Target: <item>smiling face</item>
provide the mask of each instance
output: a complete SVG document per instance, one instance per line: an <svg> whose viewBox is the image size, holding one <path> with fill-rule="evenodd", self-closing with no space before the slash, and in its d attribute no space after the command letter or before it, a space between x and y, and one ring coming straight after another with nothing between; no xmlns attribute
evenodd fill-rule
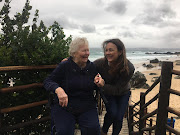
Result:
<svg viewBox="0 0 180 135"><path fill-rule="evenodd" d="M78 49L74 54L74 62L80 66L81 67L85 67L88 60L88 58L90 54L88 45L81 45L81 47L80 45Z"/></svg>
<svg viewBox="0 0 180 135"><path fill-rule="evenodd" d="M105 50L104 54L105 52L105 56L108 61L109 64L112 64L116 62L118 58L122 53L122 51L118 51L117 46L114 44L110 42L106 44L105 48L104 52Z"/></svg>

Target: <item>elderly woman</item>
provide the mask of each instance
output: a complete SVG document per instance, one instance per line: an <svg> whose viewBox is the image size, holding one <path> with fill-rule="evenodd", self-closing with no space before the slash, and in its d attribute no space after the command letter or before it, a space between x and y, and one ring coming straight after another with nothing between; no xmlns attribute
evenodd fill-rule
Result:
<svg viewBox="0 0 180 135"><path fill-rule="evenodd" d="M93 63L88 60L89 55L89 51L88 42L86 38L77 38L72 41L70 45L69 52L70 56L67 61L61 62L54 71L50 74L44 82L44 86L46 90L51 91L55 93L55 98L51 107L52 118L55 124L56 131L58 135L74 135L75 123L78 122L82 135L100 135L100 127L99 123L97 110L96 106L96 102L94 98L93 93L96 88L94 82L94 78L97 74L96 68ZM102 78L99 83L104 83Z"/></svg>

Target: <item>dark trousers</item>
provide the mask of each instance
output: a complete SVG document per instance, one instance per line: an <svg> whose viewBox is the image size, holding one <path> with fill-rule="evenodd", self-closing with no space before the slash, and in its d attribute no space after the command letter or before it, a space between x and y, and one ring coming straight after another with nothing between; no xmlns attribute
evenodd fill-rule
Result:
<svg viewBox="0 0 180 135"><path fill-rule="evenodd" d="M109 129L109 128L113 123L113 131L112 135L119 135L120 132L122 127L123 119L125 113L128 105L129 98L131 94L130 90L127 94L120 96L108 96L107 99L109 103L107 107L106 105L106 109L107 111L104 118L104 123L102 129L104 133L107 133Z"/></svg>
<svg viewBox="0 0 180 135"><path fill-rule="evenodd" d="M58 104L51 106L51 114L53 121L55 125L55 130L56 128L57 135L74 135L75 125L76 122L78 122L81 131L81 135L100 135L100 128L98 116L97 109L92 109L81 113L75 114L67 111L63 109Z"/></svg>

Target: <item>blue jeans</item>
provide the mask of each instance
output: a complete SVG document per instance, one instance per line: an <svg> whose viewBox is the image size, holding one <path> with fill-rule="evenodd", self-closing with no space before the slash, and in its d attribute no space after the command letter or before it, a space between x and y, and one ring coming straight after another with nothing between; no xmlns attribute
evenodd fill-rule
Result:
<svg viewBox="0 0 180 135"><path fill-rule="evenodd" d="M75 114L67 111L63 109L62 108L59 104L58 104L51 106L51 116L55 125L55 130L56 128L57 135L74 135L75 125L76 121L77 123L77 120L81 131L81 135L100 135L100 128L98 116L97 109L93 109L80 113Z"/></svg>
<svg viewBox="0 0 180 135"><path fill-rule="evenodd" d="M109 129L109 128L113 123L113 131L112 135L119 135L120 132L122 127L123 119L125 113L128 105L129 98L131 94L131 92L130 90L127 94L120 96L107 96L108 103L109 103L106 107L106 111L107 111L104 118L104 121L102 129L104 133L107 133Z"/></svg>

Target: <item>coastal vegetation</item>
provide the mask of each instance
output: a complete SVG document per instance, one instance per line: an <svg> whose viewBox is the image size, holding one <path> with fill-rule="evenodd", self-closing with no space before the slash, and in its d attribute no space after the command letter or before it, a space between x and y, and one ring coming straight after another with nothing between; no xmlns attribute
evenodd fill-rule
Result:
<svg viewBox="0 0 180 135"><path fill-rule="evenodd" d="M68 56L68 46L72 39L72 36L67 37L64 33L63 28L55 21L51 26L47 27L42 20L38 21L40 11L36 10L31 24L30 19L30 12L32 8L29 0L26 1L21 13L17 13L12 17L10 4L12 0L7 0L3 1L1 0L0 3L4 5L0 11L0 67L9 66L22 66L45 65L56 64L60 62L64 58ZM48 74L48 73L52 71L46 72L41 72L37 70L31 71L18 71L0 72L0 88L4 88L9 87L9 83L14 82L14 86L22 85L26 84L30 84L34 82L42 82ZM9 93L4 95L0 94L0 104L1 108L5 108L20 105L25 103L29 103L40 100L47 99L48 95L43 88L37 89L33 89L26 92L17 92ZM50 114L47 112L45 106L44 106L33 109L23 110L17 112L13 112L3 115L2 120L2 126L11 125L19 122L28 121L32 119L36 119L41 116ZM45 124L31 126L26 129L21 129L16 131L12 131L13 133L8 134L25 134L32 131L32 134L40 134L49 128L49 123L43 123Z"/></svg>

